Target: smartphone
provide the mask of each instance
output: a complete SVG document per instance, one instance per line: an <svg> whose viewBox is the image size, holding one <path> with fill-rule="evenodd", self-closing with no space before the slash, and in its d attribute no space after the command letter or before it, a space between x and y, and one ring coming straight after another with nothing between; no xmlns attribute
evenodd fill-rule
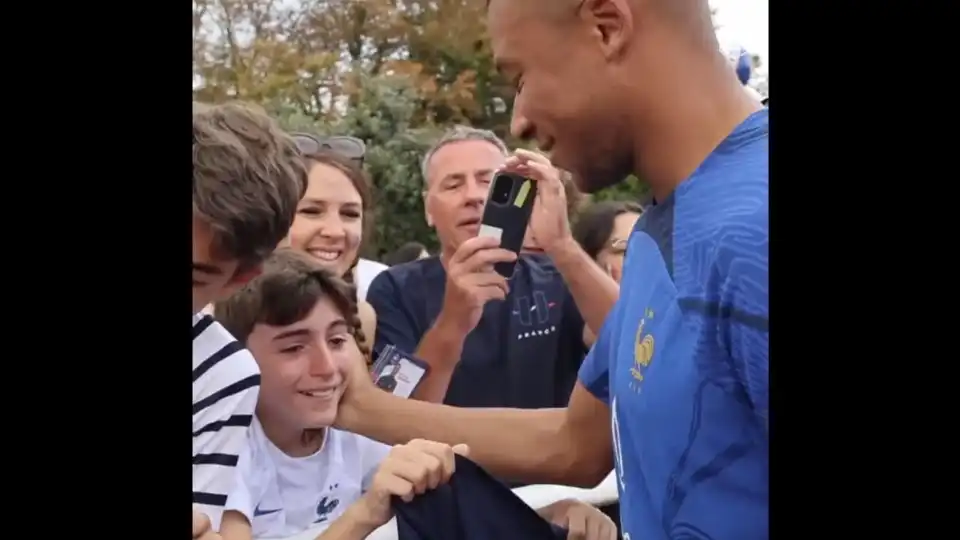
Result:
<svg viewBox="0 0 960 540"><path fill-rule="evenodd" d="M376 385L383 390L401 397L409 398L429 371L429 366L423 361L411 355L398 350L392 345L387 345L381 352L372 368L372 376Z"/></svg>
<svg viewBox="0 0 960 540"><path fill-rule="evenodd" d="M537 192L536 182L513 173L499 172L493 178L480 226L479 235L497 238L500 242L500 247L520 254ZM498 273L508 279L512 277L516 266L516 261L497 263L494 267Z"/></svg>

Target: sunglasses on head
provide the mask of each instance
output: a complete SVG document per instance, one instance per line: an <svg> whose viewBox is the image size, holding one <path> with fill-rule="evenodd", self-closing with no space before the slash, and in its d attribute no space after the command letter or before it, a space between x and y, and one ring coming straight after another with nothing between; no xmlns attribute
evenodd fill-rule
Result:
<svg viewBox="0 0 960 540"><path fill-rule="evenodd" d="M325 152L331 152L353 161L359 166L363 165L366 147L363 141L355 137L343 136L318 137L311 134L303 133L293 133L291 135L302 154L315 154Z"/></svg>

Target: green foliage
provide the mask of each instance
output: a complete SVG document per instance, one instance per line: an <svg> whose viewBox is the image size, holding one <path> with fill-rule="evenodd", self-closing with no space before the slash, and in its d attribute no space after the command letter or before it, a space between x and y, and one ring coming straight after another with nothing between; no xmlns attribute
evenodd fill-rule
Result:
<svg viewBox="0 0 960 540"><path fill-rule="evenodd" d="M267 0L194 0L194 98L214 102L237 98L261 103L279 119L286 130L323 134L344 134L362 138L368 146L365 165L374 185L374 234L365 240L364 255L377 258L413 239L435 250L438 241L424 219L420 162L427 149L449 124L464 123L494 131L513 147L528 146L508 136L514 91L496 72L484 23L485 0L304 0L292 3ZM592 196L593 200L619 199L636 200L644 198L647 187L633 176L626 181Z"/></svg>
<svg viewBox="0 0 960 540"><path fill-rule="evenodd" d="M614 200L639 201L643 201L648 197L649 189L646 183L641 181L636 176L631 175L623 182L600 191L591 196L591 200L595 201Z"/></svg>

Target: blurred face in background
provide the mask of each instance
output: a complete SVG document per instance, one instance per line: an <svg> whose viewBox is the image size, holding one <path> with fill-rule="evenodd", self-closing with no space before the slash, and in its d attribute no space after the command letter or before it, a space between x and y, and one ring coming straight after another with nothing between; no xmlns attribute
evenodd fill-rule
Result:
<svg viewBox="0 0 960 540"><path fill-rule="evenodd" d="M495 171L503 166L506 158L498 147L489 142L481 140L465 140L448 143L436 150L427 164L426 176L425 207L427 223L434 227L443 250L448 255L452 254L464 240L478 235L484 205Z"/></svg>
<svg viewBox="0 0 960 540"><path fill-rule="evenodd" d="M363 224L363 202L359 192L345 172L330 164L314 162L309 173L307 190L298 207L296 216L288 237L291 247L304 251L338 276L343 277L357 259L362 238Z"/></svg>
<svg viewBox="0 0 960 540"><path fill-rule="evenodd" d="M616 216L613 225L613 229L603 248L597 255L597 263L603 268L619 283L622 278L624 259L628 239L640 214L632 212L625 212Z"/></svg>

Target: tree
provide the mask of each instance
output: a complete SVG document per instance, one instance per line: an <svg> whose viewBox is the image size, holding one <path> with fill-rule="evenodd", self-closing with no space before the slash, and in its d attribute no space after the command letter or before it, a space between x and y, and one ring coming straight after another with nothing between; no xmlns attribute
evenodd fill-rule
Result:
<svg viewBox="0 0 960 540"><path fill-rule="evenodd" d="M367 243L367 255L376 256L413 239L435 248L437 240L424 221L420 164L423 154L446 127L457 122L493 130L513 146L530 146L508 137L514 91L495 70L485 23L485 0L301 0L294 2L275 0L194 0L194 96L209 103L237 99L257 102L274 112L288 130L349 135L363 138L369 147L365 165L372 178L377 198L374 219L377 233ZM645 189L635 178L593 196L598 199L639 197Z"/></svg>

